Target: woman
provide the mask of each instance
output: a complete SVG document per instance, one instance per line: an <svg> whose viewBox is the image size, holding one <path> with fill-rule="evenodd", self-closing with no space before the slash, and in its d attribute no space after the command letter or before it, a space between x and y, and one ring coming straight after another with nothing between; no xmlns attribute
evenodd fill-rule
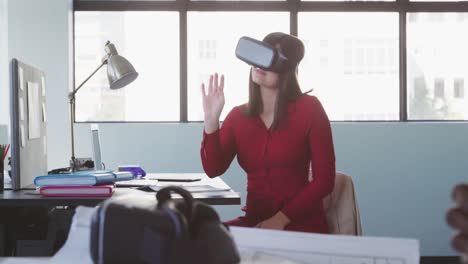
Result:
<svg viewBox="0 0 468 264"><path fill-rule="evenodd" d="M224 86L224 75L218 81L218 73L210 77L208 91L202 83L204 118L204 130L201 151L202 164L207 175L211 177L219 176L225 172L236 155L240 165L247 173L247 199L244 216L227 222L228 225L320 233L329 233L321 200L333 190L335 175L335 157L330 122L321 104L317 98L302 93L297 80L297 67L304 55L304 44L297 38L283 33L275 32L266 36L263 41L279 49L288 59L288 66L285 71L278 73L252 68L249 83L249 103L231 109L219 130L219 118L225 102L223 90ZM313 175L313 181L308 180L310 165Z"/></svg>

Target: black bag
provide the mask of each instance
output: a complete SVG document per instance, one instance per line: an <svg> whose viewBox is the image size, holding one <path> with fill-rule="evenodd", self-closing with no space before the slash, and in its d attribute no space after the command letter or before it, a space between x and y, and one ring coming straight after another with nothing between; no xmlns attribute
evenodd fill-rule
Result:
<svg viewBox="0 0 468 264"><path fill-rule="evenodd" d="M169 264L188 263L225 264L239 263L240 259L237 249L227 227L222 223L213 208L199 201L195 201L189 192L181 188L171 186L162 189L156 194L156 199L145 196L132 196L109 199L101 203L93 216L91 228L91 253L94 263L140 263ZM171 200L171 191L183 196L183 200Z"/></svg>

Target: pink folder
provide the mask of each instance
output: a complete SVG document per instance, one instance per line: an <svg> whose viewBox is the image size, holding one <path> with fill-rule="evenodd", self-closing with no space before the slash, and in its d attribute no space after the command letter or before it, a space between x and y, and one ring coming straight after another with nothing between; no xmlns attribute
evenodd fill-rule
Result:
<svg viewBox="0 0 468 264"><path fill-rule="evenodd" d="M114 185L99 185L95 186L45 186L40 188L40 194L47 197L110 197L114 190Z"/></svg>

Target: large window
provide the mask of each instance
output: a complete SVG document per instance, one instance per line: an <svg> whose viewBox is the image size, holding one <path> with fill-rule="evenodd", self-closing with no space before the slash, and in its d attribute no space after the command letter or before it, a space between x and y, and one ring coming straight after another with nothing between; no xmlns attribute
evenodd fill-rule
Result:
<svg viewBox="0 0 468 264"><path fill-rule="evenodd" d="M188 17L188 121L203 121L203 112L201 96L201 82L207 84L211 73L217 72L225 75L225 94L226 102L221 116L222 120L234 106L245 103L248 98L248 84L250 68L247 64L237 59L234 52L238 39L243 36L248 36L261 39L268 33L276 31L289 32L289 14L285 12L260 12L189 12ZM235 26L232 21L236 21Z"/></svg>
<svg viewBox="0 0 468 264"><path fill-rule="evenodd" d="M408 76L407 80L408 94L408 118L412 120L422 119L427 120L468 120L468 101L465 95L465 81L468 77L468 36L462 32L468 32L468 14L458 13L411 13L408 17Z"/></svg>
<svg viewBox="0 0 468 264"><path fill-rule="evenodd" d="M179 25L178 12L75 12L75 82L78 86L100 63L105 54L104 45L108 40L115 44L117 51L131 62L139 74L138 78L124 89L112 90L108 89L107 73L103 68L77 93L76 102L76 118L77 122L114 121L120 122L137 121L174 121L179 119L179 90Z"/></svg>
<svg viewBox="0 0 468 264"><path fill-rule="evenodd" d="M300 69L299 75L303 90L314 89L314 93L322 101L330 119L335 120L398 120L399 112L398 31L398 13L327 13L307 12L299 14L299 25L310 25L310 27L299 27L299 37L306 42L306 54Z"/></svg>
<svg viewBox="0 0 468 264"><path fill-rule="evenodd" d="M465 93L465 80L468 76L468 37L463 37L468 27L468 2L445 1L433 3L416 0L349 1L283 0L242 1L232 0L195 1L183 0L108 1L75 0L74 24L75 84L80 84L99 64L104 54L103 46L108 39L115 44L119 52L131 61L140 75L136 81L123 89L114 91L109 90L104 69L98 72L77 95L76 122L182 122L203 121L200 83L207 82L211 73L225 74L225 88L226 102L221 119L235 106L247 102L249 66L235 57L234 52L238 40L242 35L261 39L270 32L279 31L296 35L305 42L306 54L299 68L299 80L303 91L313 89L312 94L320 99L332 121L401 121L468 120L468 100Z"/></svg>

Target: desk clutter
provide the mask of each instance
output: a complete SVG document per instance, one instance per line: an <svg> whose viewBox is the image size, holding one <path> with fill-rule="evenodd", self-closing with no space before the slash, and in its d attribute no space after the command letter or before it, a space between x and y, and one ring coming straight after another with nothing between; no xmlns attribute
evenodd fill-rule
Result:
<svg viewBox="0 0 468 264"><path fill-rule="evenodd" d="M142 191L149 192L159 192L162 188L170 186L177 186L183 188L191 193L202 194L207 197L214 197L221 196L231 191L230 186L217 184L207 177L203 179L203 174L197 173L150 173L143 178L141 175L136 176L135 170L120 170L118 171L98 171L94 170L80 171L69 173L56 173L34 177L34 185L39 188L39 192L42 196L51 197L111 197L116 188L135 188Z"/></svg>
<svg viewBox="0 0 468 264"><path fill-rule="evenodd" d="M119 172L107 171L97 171L91 170L89 171L81 171L72 173L56 174L52 174L35 177L34 183L39 189L40 194L44 196L65 197L110 197L114 191L115 183L119 181L127 181L135 178L131 172L123 171Z"/></svg>

